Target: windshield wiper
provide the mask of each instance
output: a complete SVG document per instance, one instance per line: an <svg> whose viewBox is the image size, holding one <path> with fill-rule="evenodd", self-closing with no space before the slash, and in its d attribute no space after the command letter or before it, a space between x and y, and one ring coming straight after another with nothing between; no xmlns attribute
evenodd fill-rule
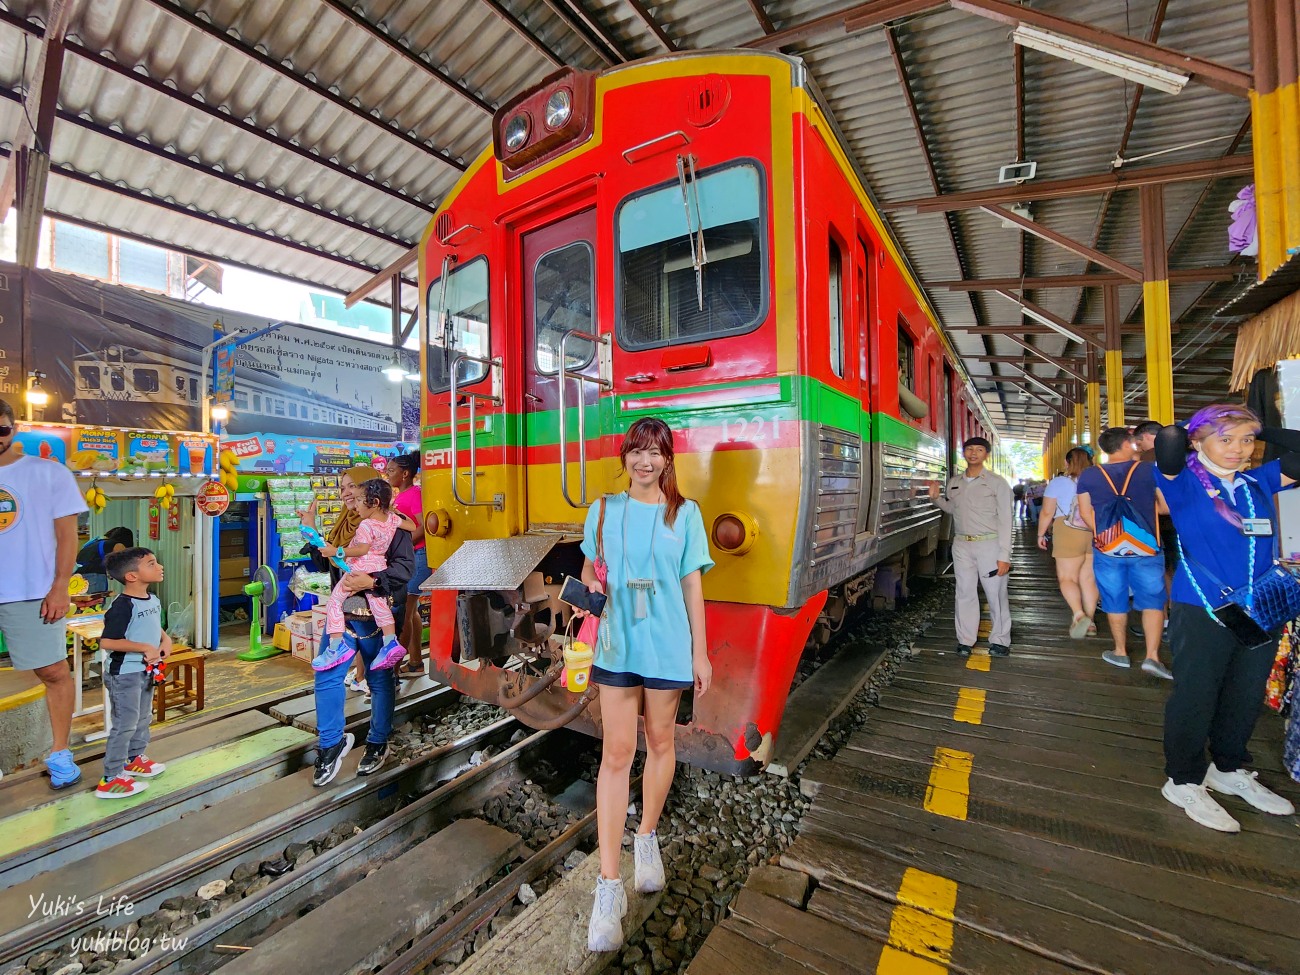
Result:
<svg viewBox="0 0 1300 975"><path fill-rule="evenodd" d="M704 238L698 188L698 178L695 167L695 158L692 153L685 156L679 154L676 158L679 185L681 189L686 218L687 234L690 243L692 263L696 276L698 310L704 311L703 292L703 269L708 260ZM691 188L693 192L695 207L695 222L692 228L691 199L692 192L688 192L687 167L689 167Z"/></svg>

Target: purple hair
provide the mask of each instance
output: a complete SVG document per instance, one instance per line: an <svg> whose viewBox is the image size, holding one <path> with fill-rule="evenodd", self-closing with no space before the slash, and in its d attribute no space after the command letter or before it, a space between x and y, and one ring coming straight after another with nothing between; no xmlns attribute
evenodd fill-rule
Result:
<svg viewBox="0 0 1300 975"><path fill-rule="evenodd" d="M1256 414L1243 406L1231 404L1213 404L1200 410L1189 419L1186 426L1189 440L1201 440L1210 435L1223 433L1229 429L1248 424L1253 425L1258 433L1263 424ZM1187 455L1186 465L1201 483L1212 498L1216 513L1239 530L1242 526L1242 520L1239 514L1224 502L1219 488L1200 460L1197 451L1192 451Z"/></svg>

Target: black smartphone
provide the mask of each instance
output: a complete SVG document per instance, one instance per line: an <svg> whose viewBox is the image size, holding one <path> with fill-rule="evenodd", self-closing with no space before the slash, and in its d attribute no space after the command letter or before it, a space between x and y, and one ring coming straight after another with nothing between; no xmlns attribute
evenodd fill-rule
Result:
<svg viewBox="0 0 1300 975"><path fill-rule="evenodd" d="M996 568L987 573L986 576L988 578L992 578L998 576L998 569Z"/></svg>
<svg viewBox="0 0 1300 975"><path fill-rule="evenodd" d="M566 575L559 596L560 600L578 609L584 610L595 616L600 616L605 606L607 599L606 593L592 592L579 579Z"/></svg>
<svg viewBox="0 0 1300 975"><path fill-rule="evenodd" d="M1241 644L1252 649L1273 644L1276 639L1250 617L1242 607L1234 603L1229 603L1214 610L1214 615Z"/></svg>

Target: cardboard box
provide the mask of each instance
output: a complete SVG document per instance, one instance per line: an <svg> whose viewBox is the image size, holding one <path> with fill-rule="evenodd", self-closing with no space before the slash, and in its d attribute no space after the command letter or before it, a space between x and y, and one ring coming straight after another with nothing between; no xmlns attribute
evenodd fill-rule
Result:
<svg viewBox="0 0 1300 975"><path fill-rule="evenodd" d="M295 658L309 663L317 652L317 642L308 637L290 632L290 641L289 648L291 655Z"/></svg>
<svg viewBox="0 0 1300 975"><path fill-rule="evenodd" d="M325 632L327 612L325 604L317 603L310 609L313 635L318 641Z"/></svg>
<svg viewBox="0 0 1300 975"><path fill-rule="evenodd" d="M273 633L273 646L282 651L289 652L291 644L291 636L286 626L282 623L276 623Z"/></svg>
<svg viewBox="0 0 1300 975"><path fill-rule="evenodd" d="M310 610L293 614L283 621L290 634L309 640L313 639L312 615Z"/></svg>
<svg viewBox="0 0 1300 975"><path fill-rule="evenodd" d="M219 562L219 580L225 580L234 579L247 580L250 574L250 564L246 556L241 555L236 557L226 558L221 558Z"/></svg>

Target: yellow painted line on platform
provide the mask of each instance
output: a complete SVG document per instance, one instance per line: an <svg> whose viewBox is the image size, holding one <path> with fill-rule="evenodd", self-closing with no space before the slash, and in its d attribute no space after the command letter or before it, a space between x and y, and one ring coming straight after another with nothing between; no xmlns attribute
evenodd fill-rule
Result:
<svg viewBox="0 0 1300 975"><path fill-rule="evenodd" d="M974 653L968 659L966 665L966 669L985 672L990 670L991 659L989 654L985 653Z"/></svg>
<svg viewBox="0 0 1300 975"><path fill-rule="evenodd" d="M989 620L981 619L977 631L977 636L987 638L991 633L991 621Z"/></svg>
<svg viewBox="0 0 1300 975"><path fill-rule="evenodd" d="M954 916L957 894L957 884L949 879L909 867L905 872L897 895L898 905L892 914L888 942L882 952L876 971L877 975L941 975L948 972L954 938Z"/></svg>
<svg viewBox="0 0 1300 975"><path fill-rule="evenodd" d="M925 811L950 818L965 820L967 816L970 774L973 763L973 754L940 746L936 748L924 802Z"/></svg>
<svg viewBox="0 0 1300 975"><path fill-rule="evenodd" d="M977 725L982 723L982 715L984 711L986 702L986 691L982 689L960 688L958 695L957 702L954 708L953 717L955 721Z"/></svg>

